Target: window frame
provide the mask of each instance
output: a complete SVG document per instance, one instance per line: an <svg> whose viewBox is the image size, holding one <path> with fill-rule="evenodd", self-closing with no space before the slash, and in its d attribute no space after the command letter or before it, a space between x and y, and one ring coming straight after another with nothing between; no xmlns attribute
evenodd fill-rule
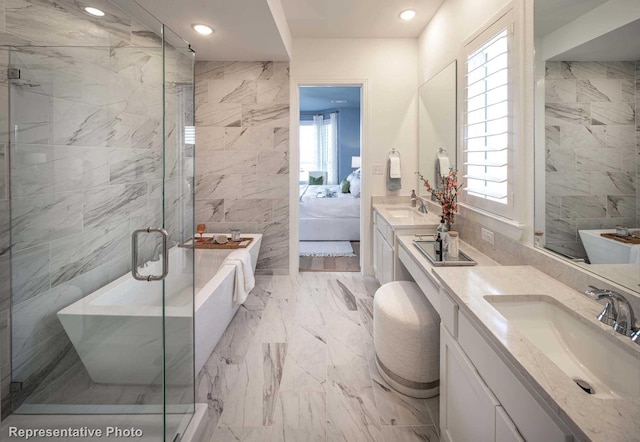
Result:
<svg viewBox="0 0 640 442"><path fill-rule="evenodd" d="M508 94L508 119L507 164L506 168L507 178L507 200L506 204L467 193L467 179L463 178L464 185L462 190L461 201L467 207L496 216L510 220L514 220L516 213L516 204L514 197L518 180L515 173L518 151L515 144L519 127L517 117L519 97L518 80L518 44L513 9L509 8L485 25L464 43L459 62L465 68L460 70L459 86L463 93L459 94L460 100L459 124L462 129L459 133L459 149L458 156L462 165L462 175L467 175L466 156L467 97L467 62L471 54L494 38L503 30L507 30L507 42L508 78L507 82Z"/></svg>

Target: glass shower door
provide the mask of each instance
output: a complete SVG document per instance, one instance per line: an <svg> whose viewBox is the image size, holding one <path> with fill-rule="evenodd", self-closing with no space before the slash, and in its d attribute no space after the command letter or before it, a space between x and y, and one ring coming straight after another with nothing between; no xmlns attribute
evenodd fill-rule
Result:
<svg viewBox="0 0 640 442"><path fill-rule="evenodd" d="M17 74L10 82L10 142L12 330L11 382L13 422L34 428L65 428L71 426L139 428L146 440L172 440L184 431L194 411L193 250L178 245L193 236L193 141L184 138L193 124L193 52L169 30L158 25L157 37L147 37L144 46L94 47L13 47L10 51L10 66ZM134 231L151 227L167 231L167 239L155 231L138 233L135 251L131 245ZM131 272L145 276L167 274L164 280L136 280ZM162 266L168 254L168 269Z"/></svg>
<svg viewBox="0 0 640 442"><path fill-rule="evenodd" d="M163 198L164 208L164 226L170 233L171 237L183 242L193 237L194 231L194 147L195 142L194 123L194 72L195 54L186 42L164 25L163 29L164 69L164 156ZM194 364L194 249L177 246L174 250L176 257L171 256L170 272L165 281L165 326L165 398L166 440L172 440L177 433L184 434L184 430L194 412L195 387Z"/></svg>

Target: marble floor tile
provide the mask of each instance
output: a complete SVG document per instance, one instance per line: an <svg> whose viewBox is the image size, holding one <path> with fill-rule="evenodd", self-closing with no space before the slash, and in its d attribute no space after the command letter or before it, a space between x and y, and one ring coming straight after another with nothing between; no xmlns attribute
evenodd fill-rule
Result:
<svg viewBox="0 0 640 442"><path fill-rule="evenodd" d="M382 436L380 420L375 401L368 366L339 366L331 365L328 367L327 394L327 441L382 441Z"/></svg>
<svg viewBox="0 0 640 442"><path fill-rule="evenodd" d="M333 310L340 311L357 311L356 298L355 296L340 279L328 280L329 293L328 300Z"/></svg>
<svg viewBox="0 0 640 442"><path fill-rule="evenodd" d="M288 343L287 351L280 391L311 391L324 392L327 368L327 347L324 326L298 326L296 332Z"/></svg>
<svg viewBox="0 0 640 442"><path fill-rule="evenodd" d="M356 441L360 440L383 441L437 441L437 430L431 423L438 424L438 398L423 400L408 398L388 388L369 364L373 351L371 324L372 296L378 286L375 280L344 273L322 273L287 276L256 276L256 288L246 305L240 308L196 379L196 401L208 404L206 437L201 440L222 441L323 441L327 440ZM76 403L157 404L162 402L161 387L106 386L92 383L79 361L74 361L57 396L45 391L48 403L59 403L61 396ZM339 311L331 309L328 300L331 281L341 281L354 296L357 311ZM185 392L178 389L169 392L170 401L180 404ZM50 390L53 384L46 384Z"/></svg>
<svg viewBox="0 0 640 442"><path fill-rule="evenodd" d="M440 440L434 426L383 426L382 430L385 442L437 442Z"/></svg>
<svg viewBox="0 0 640 442"><path fill-rule="evenodd" d="M440 433L440 400L439 395L428 399L426 399L428 409L433 423L439 435Z"/></svg>
<svg viewBox="0 0 640 442"><path fill-rule="evenodd" d="M330 317L326 326L326 334L329 364L338 365L367 365L367 344L372 341L360 323L358 312L336 312L336 314Z"/></svg>
<svg viewBox="0 0 640 442"><path fill-rule="evenodd" d="M310 288L302 290L297 293L297 298L295 314L295 320L297 324L304 325L325 325L329 316L332 314L331 297L329 290L323 289Z"/></svg>
<svg viewBox="0 0 640 442"><path fill-rule="evenodd" d="M296 299L296 292L293 280L288 276L272 276L272 290L271 299Z"/></svg>
<svg viewBox="0 0 640 442"><path fill-rule="evenodd" d="M273 424L277 396L279 389L286 352L286 343L256 343L251 345L241 366L238 378L225 401L224 409L220 418L219 426L230 427L253 427Z"/></svg>
<svg viewBox="0 0 640 442"><path fill-rule="evenodd" d="M360 314L360 320L366 331L373 341L373 299L362 298L357 300L358 310Z"/></svg>
<svg viewBox="0 0 640 442"><path fill-rule="evenodd" d="M216 427L224 409L225 399L231 391L238 377L240 370L240 365L229 365L220 360L217 364L206 364L196 378L195 389L195 393L196 403L207 403L207 418L208 424L212 429Z"/></svg>
<svg viewBox="0 0 640 442"><path fill-rule="evenodd" d="M374 395L380 416L382 425L431 425L433 424L428 408L426 400L407 396L392 389L380 375L374 362L370 359L370 371L372 379Z"/></svg>
<svg viewBox="0 0 640 442"><path fill-rule="evenodd" d="M316 442L326 442L326 405L324 392L315 392L287 391L280 393L270 442L286 441L295 442L301 441Z"/></svg>
<svg viewBox="0 0 640 442"><path fill-rule="evenodd" d="M296 324L294 320L295 316L296 302L292 300L284 299L270 299L262 313L262 317L254 334L252 342L257 343L282 342L288 342L287 338L293 335Z"/></svg>
<svg viewBox="0 0 640 442"><path fill-rule="evenodd" d="M210 442L263 442L268 440L273 427L267 426L262 427L233 427L235 428L219 427L216 429Z"/></svg>
<svg viewBox="0 0 640 442"><path fill-rule="evenodd" d="M261 319L261 312L255 311L249 311L241 307L236 314L227 328L217 345L207 364L214 363L218 359L222 359L228 364L238 364L243 361L252 339Z"/></svg>
<svg viewBox="0 0 640 442"><path fill-rule="evenodd" d="M336 279L357 298L365 298L370 297L369 292L365 283L364 279L360 273L350 272L342 272L335 275L339 275L334 279Z"/></svg>

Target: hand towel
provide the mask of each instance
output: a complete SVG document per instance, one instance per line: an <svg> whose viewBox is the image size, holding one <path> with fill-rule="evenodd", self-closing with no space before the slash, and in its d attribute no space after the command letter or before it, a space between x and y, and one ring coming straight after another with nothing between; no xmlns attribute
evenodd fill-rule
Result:
<svg viewBox="0 0 640 442"><path fill-rule="evenodd" d="M629 263L632 264L640 264L640 245L633 245L631 247L629 259Z"/></svg>
<svg viewBox="0 0 640 442"><path fill-rule="evenodd" d="M398 156L394 155L389 157L390 164L389 173L389 177L393 179L401 178L401 168L400 159Z"/></svg>
<svg viewBox="0 0 640 442"><path fill-rule="evenodd" d="M391 160L390 158L387 162L387 167L386 186L388 190L397 190L401 189L401 178L391 178Z"/></svg>
<svg viewBox="0 0 640 442"><path fill-rule="evenodd" d="M233 294L233 298L234 304L239 305L244 303L247 299L248 295L255 286L255 281L250 253L245 249L238 249L231 252L226 259L224 264L233 266L235 269L235 286Z"/></svg>
<svg viewBox="0 0 640 442"><path fill-rule="evenodd" d="M439 171L440 175L444 176L448 176L449 173L451 168L450 161L448 157L446 156L438 156Z"/></svg>

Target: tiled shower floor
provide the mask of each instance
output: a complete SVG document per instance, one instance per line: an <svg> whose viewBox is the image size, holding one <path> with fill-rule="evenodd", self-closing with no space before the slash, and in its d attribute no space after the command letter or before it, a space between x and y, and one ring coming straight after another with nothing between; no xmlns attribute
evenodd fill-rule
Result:
<svg viewBox="0 0 640 442"><path fill-rule="evenodd" d="M309 273L293 276L257 276L257 285L247 302L238 312L196 381L196 402L207 402L209 417L209 434L213 434L212 441L395 441L438 441L438 398L424 400L407 397L392 390L382 379L372 361L372 300L378 285L372 278L364 278L358 273Z"/></svg>

